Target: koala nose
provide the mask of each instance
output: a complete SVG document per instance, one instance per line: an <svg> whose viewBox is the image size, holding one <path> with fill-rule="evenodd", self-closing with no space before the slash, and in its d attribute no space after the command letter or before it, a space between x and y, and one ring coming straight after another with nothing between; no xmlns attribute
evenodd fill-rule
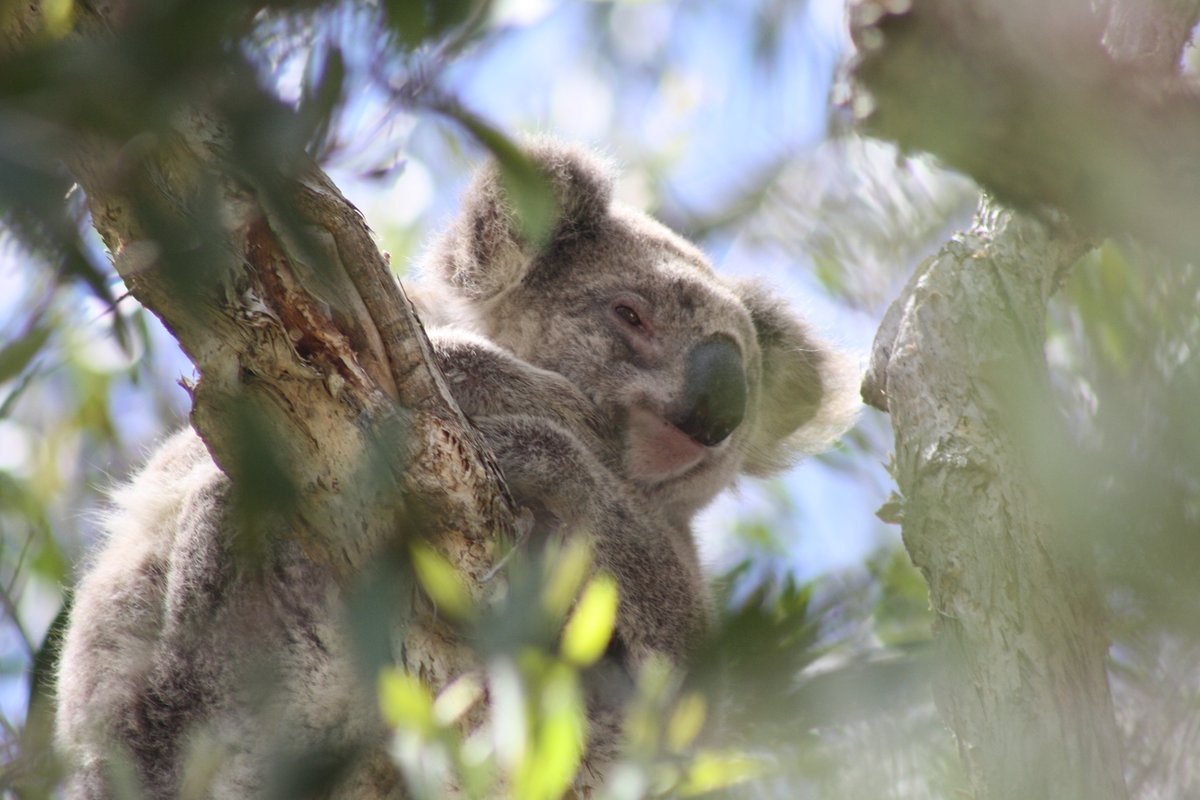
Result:
<svg viewBox="0 0 1200 800"><path fill-rule="evenodd" d="M736 345L726 337L714 337L695 346L689 354L685 370L684 400L682 420L672 422L678 428L700 444L711 447L726 439L741 423L746 412L747 392L742 360Z"/></svg>

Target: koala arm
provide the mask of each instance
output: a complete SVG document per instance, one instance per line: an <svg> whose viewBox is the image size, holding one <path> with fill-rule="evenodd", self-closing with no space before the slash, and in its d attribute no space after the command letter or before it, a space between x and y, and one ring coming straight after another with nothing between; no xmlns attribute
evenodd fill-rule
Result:
<svg viewBox="0 0 1200 800"><path fill-rule="evenodd" d="M617 578L620 595L617 632L633 669L654 652L680 664L705 625L708 614L707 600L690 531L671 526L646 504L640 495L618 479L568 430L544 418L517 415L479 417L475 422L495 452L507 482L518 502L537 506L555 519L555 533L581 533L591 538L596 566Z"/></svg>
<svg viewBox="0 0 1200 800"><path fill-rule="evenodd" d="M433 328L429 333L435 356L452 393L464 414L472 420L505 415L528 415L547 419L573 434L580 444L607 464L614 464L617 456L609 443L615 439L595 404L584 395L577 386L558 373L531 365L482 337L450 328Z"/></svg>

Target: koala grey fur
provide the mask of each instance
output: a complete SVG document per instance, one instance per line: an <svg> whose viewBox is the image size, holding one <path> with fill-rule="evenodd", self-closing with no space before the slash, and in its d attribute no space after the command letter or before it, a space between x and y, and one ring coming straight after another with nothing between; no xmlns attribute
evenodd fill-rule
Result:
<svg viewBox="0 0 1200 800"><path fill-rule="evenodd" d="M524 242L495 164L485 169L471 186L456 224L434 245L415 296L452 394L494 451L515 499L536 512L537 528L552 534L589 534L597 565L616 576L620 591L617 636L629 671L654 652L680 662L706 622L707 600L690 524L697 511L741 474L766 475L828 444L854 418L854 379L845 362L759 284L721 279L696 248L652 219L612 200L612 177L604 164L587 151L540 139L527 149L556 196L558 219L545 243ZM360 673L347 632L345 598L327 570L308 559L295 541L276 541L259 570L243 570L226 535L228 482L190 428L168 440L132 482L114 492L106 542L79 582L58 675L58 740L71 765L70 797L111 797L122 780L134 780L148 797L174 797L184 791L181 765L195 753L209 753L219 765L207 778L209 797L261 796L273 782L272 758L328 750L349 758L330 797L403 797L396 771L388 760L371 677ZM594 695L589 751L611 749L620 714ZM114 771L113 749L124 753L134 775Z"/></svg>

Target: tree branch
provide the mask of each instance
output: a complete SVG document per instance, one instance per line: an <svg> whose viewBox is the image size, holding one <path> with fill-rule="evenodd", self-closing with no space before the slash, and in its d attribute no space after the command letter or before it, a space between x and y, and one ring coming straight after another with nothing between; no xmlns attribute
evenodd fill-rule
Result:
<svg viewBox="0 0 1200 800"><path fill-rule="evenodd" d="M885 3L863 0L854 6L853 34L859 50L853 76L869 97L865 127L870 134L897 142L903 149L928 151L970 176L1004 202L1031 211L1053 206L1069 214L1074 223L1091 234L1133 234L1179 255L1192 257L1200 245L1200 232L1192 218L1200 203L1200 102L1193 87L1173 73L1180 45L1188 39L1195 3L1119 3L1106 32L1088 3L1078 1L1050 4L993 0L915 0L907 10L892 14ZM1130 68L1131 50L1148 53L1141 66L1173 64L1170 72ZM1102 38L1116 51L1116 57L1103 49ZM1133 47L1144 36L1153 40Z"/></svg>
<svg viewBox="0 0 1200 800"><path fill-rule="evenodd" d="M253 536L294 536L312 558L346 583L381 553L418 535L428 538L458 569L475 598L482 597L500 546L513 537L511 501L489 452L461 414L434 363L425 334L359 213L301 152L252 169L239 157L221 101L235 90L234 102L245 102L246 86L208 86L210 104L198 103L174 115L170 128L140 131L131 139L94 131L78 134L67 164L87 196L93 220L131 294L163 321L197 368L191 422L254 520ZM431 615L408 627L405 665L420 672L435 690L473 665L471 652ZM117 1L76 4L78 45L120 35L123 26L136 24L140 5ZM10 4L0 22L0 52L14 53L43 35L40 2Z"/></svg>

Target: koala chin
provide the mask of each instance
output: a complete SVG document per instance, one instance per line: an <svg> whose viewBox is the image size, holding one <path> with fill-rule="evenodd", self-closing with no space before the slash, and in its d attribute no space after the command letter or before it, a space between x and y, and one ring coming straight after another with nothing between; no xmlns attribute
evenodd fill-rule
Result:
<svg viewBox="0 0 1200 800"><path fill-rule="evenodd" d="M609 688L654 654L681 664L707 622L709 606L690 525L695 513L741 474L767 475L826 445L849 425L857 407L853 369L761 284L719 277L696 248L646 215L612 201L612 171L586 150L535 139L526 150L545 177L558 212L546 238L527 242L496 165L485 167L467 192L459 218L433 245L414 295L452 394L495 453L515 500L535 512L535 529L550 536L589 536L597 566L617 578L620 595L615 644L606 675L589 684L589 762L594 770L614 752L622 714ZM370 684L361 680L345 622L350 607L342 580L286 536L270 539L260 569L240 569L231 540L228 482L191 430L174 436L131 482L114 494L105 543L78 584L58 675L57 737L72 770L71 797L112 797L113 753L119 753L148 798L179 796L185 755L201 742L223 756L207 794L213 797L255 797L266 790L284 736L288 751L365 753L344 768L333 797L401 797L404 791L386 753L386 734ZM265 673L274 676L269 701L255 700L251 688Z"/></svg>

